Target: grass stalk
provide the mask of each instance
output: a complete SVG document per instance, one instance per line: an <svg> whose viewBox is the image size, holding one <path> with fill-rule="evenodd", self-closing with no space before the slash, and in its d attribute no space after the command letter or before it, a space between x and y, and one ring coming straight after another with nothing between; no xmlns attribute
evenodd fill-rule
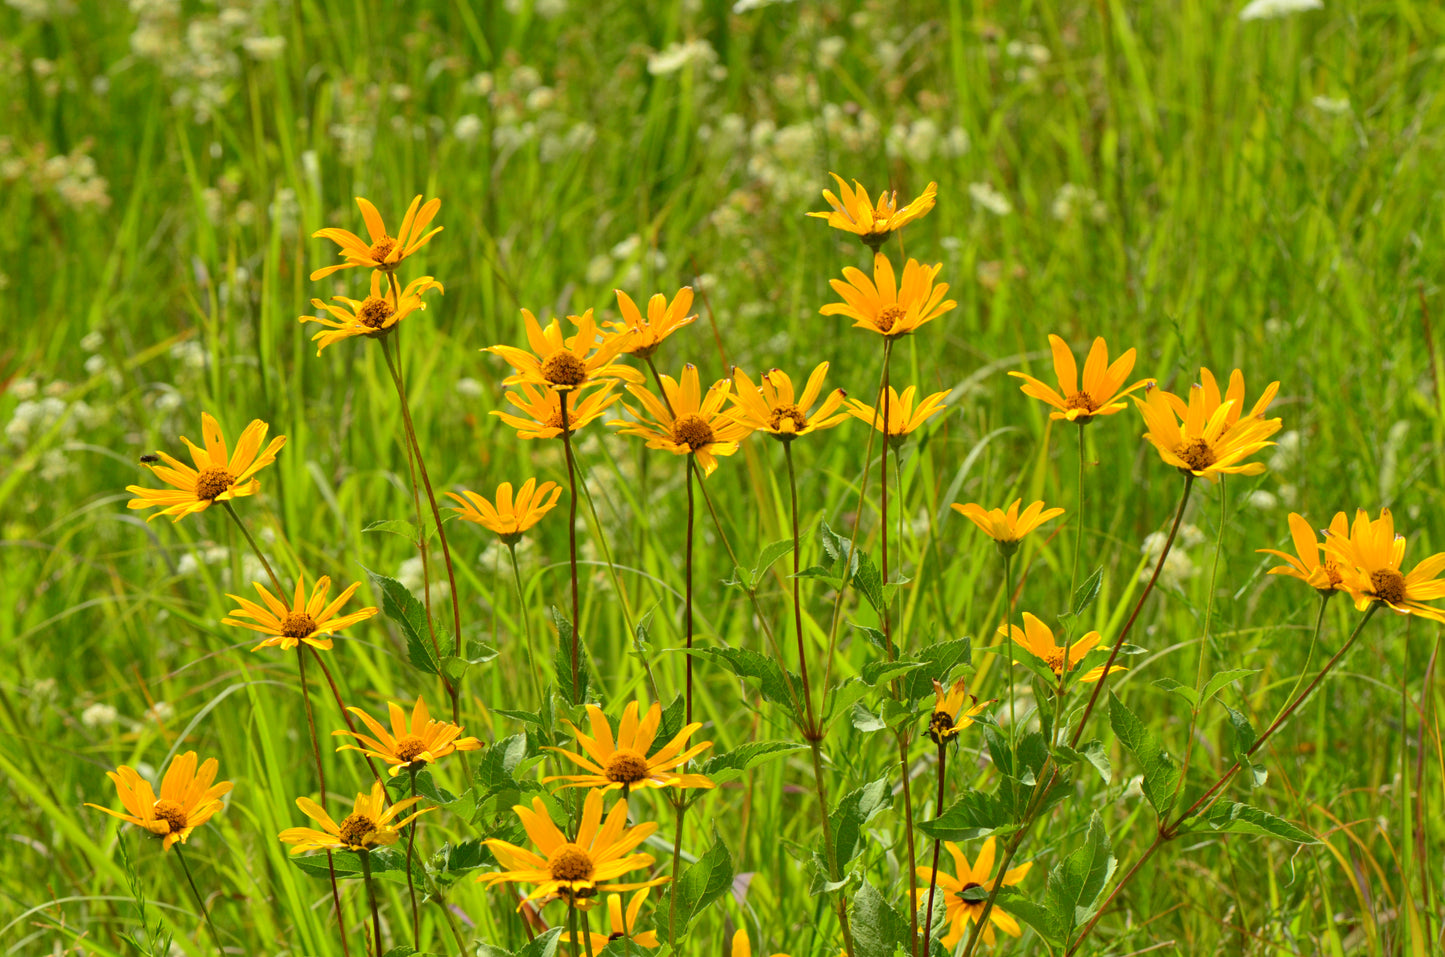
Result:
<svg viewBox="0 0 1445 957"><path fill-rule="evenodd" d="M203 897L199 891L184 854L182 844L178 842L173 846L180 864L218 953L224 957L224 950L219 933L216 929Z"/></svg>

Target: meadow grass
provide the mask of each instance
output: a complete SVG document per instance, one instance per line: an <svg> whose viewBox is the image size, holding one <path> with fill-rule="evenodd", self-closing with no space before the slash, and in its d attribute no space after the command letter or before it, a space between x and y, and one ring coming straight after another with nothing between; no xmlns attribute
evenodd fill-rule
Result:
<svg viewBox="0 0 1445 957"><path fill-rule="evenodd" d="M173 525L126 511L126 484L154 484L138 456L197 436L200 411L216 413L231 436L258 417L289 441L244 512L282 575L400 576L415 547L370 523L414 519L400 412L378 350L356 340L316 352L298 318L314 296L357 295L355 273L308 282L334 250L310 232L360 224L351 197L364 194L394 217L414 193L442 197L441 233L419 258L447 287L399 336L420 443L438 490L567 477L557 443L522 442L495 418L508 369L482 347L522 341L521 312L615 314L613 287L638 297L694 284L700 318L663 344L660 371L806 370L827 359L830 385L870 398L881 374L877 342L818 312L843 265L866 265L863 247L812 219L830 170L911 196L936 179L938 208L900 235L908 256L940 263L958 308L895 347L894 380L949 392L948 411L903 447L892 493L901 588L892 632L905 650L972 635L979 695L1000 697L1002 662L983 652L1004 612L997 552L949 503L1047 499L1072 511L1024 545L1019 608L1061 606L1072 557L1076 440L1004 372L1048 372L1046 334L1140 350L1135 374L1182 393L1201 367L1244 370L1252 397L1277 378L1284 429L1265 476L1231 479L1213 605L1208 604L1221 493L1198 482L1174 573L1143 609L1129 671L1110 685L1177 755L1192 729L1200 788L1230 762L1225 708L1191 714L1156 678L1192 683L1207 605L1213 667L1254 669L1222 695L1262 728L1284 703L1305 663L1317 600L1253 550L1287 547L1286 516L1391 507L1416 559L1444 546L1439 263L1444 9L1428 2L1330 0L1325 10L1245 23L1221 3L782 3L734 14L729 3L240 3L229 27L216 3L11 2L0 8L2 299L1 629L10 666L0 685L3 856L0 953L127 953L140 924L130 869L182 954L213 949L175 862L131 831L125 863L111 821L81 804L114 802L104 771L128 763L154 778L174 753L214 755L235 792L185 850L230 953L341 954L327 883L296 868L275 834L302 821L292 799L316 791L294 663L219 623L258 572L219 508ZM1169 845L1103 915L1088 953L1429 954L1441 949L1442 758L1435 625L1381 613L1352 654L1261 755L1269 779L1244 799L1308 830L1312 846L1234 835ZM648 621L646 658L667 704L681 686L683 462L594 426L576 445L597 517L582 503L581 630L608 710L651 691L633 636ZM807 751L798 750L722 786L688 816L685 859L703 855L716 827L740 875L680 948L715 953L742 926L764 954L836 955L839 927L806 862L821 840ZM490 744L525 730L499 710L539 710L521 655L524 613L548 668L557 649L549 607L568 608L567 534L559 510L519 550L527 604L519 608L505 551L485 531L449 522L466 634L503 651L465 675L465 728ZM758 615L788 636L790 584L781 561L760 582L756 607L735 587L723 534L746 567L764 544L790 536L781 449L755 436L705 484L721 522L699 512L695 599L699 642L764 650ZM1105 571L1087 623L1112 642L1142 588L1144 538L1167 527L1182 483L1146 444L1134 410L1089 426L1085 571ZM1114 771L1049 813L1021 849L1033 895L1099 811L1123 867L1154 840L1154 816L1131 783L1141 768L1095 717ZM876 470L861 514L862 422L796 445L806 565L818 560L821 521L877 554ZM378 617L330 653L348 702L373 711L441 689L410 667L399 631ZM716 751L798 736L782 712L722 669L698 662L697 712ZM897 748L843 719L823 743L833 798L883 776L897 786ZM527 941L512 901L467 874L446 892L456 919L507 952ZM907 913L898 794L853 866ZM423 854L476 837L518 838L512 792L493 797L474 828L437 813L418 839ZM881 655L850 622L877 623L849 596L832 675L846 680ZM958 789L991 781L989 753L974 736L948 762ZM805 590L809 648L821 656L831 627L832 593ZM388 942L410 942L406 883L383 883ZM369 782L354 754L325 755L329 790L348 796ZM1329 605L1315 667L1344 641L1358 614L1342 599ZM422 951L458 952L440 907L423 908ZM672 847L666 803L648 793L634 814L665 822L653 854L665 864ZM932 774L916 772L917 817L933 818ZM325 692L312 695L323 730L339 717ZM435 772L454 791L466 783L457 761ZM365 919L360 889L344 888L354 924ZM1042 952L1031 930L1003 952Z"/></svg>

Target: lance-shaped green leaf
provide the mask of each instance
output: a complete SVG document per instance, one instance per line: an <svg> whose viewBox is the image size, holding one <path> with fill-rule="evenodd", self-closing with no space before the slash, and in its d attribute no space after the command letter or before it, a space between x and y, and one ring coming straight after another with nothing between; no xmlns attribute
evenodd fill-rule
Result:
<svg viewBox="0 0 1445 957"><path fill-rule="evenodd" d="M714 830L713 843L703 856L685 870L675 886L679 927L685 930L697 915L719 897L731 886L733 879L733 865L731 855L719 835Z"/></svg>
<svg viewBox="0 0 1445 957"><path fill-rule="evenodd" d="M1319 842L1313 836L1298 826L1259 808L1235 802L1218 801L1202 815L1190 819L1180 829L1180 833L1199 833L1214 832L1273 837L1299 844L1313 844Z"/></svg>
<svg viewBox="0 0 1445 957"><path fill-rule="evenodd" d="M1116 863L1110 839L1104 829L1100 814L1096 810L1091 817L1084 844L1061 860L1050 872L1046 893L1050 908L1058 919L1070 932L1093 917L1094 908L1115 869Z"/></svg>
<svg viewBox="0 0 1445 957"><path fill-rule="evenodd" d="M701 765L701 773L712 779L715 784L722 784L740 777L747 771L771 759L807 748L803 745L787 741L762 741L746 743L731 751L713 756Z"/></svg>
<svg viewBox="0 0 1445 957"><path fill-rule="evenodd" d="M1161 818L1166 817L1174 806L1180 771L1163 750L1158 741L1145 727L1136 715L1110 691L1110 723L1116 735L1124 746L1134 754L1141 764L1143 773L1142 791Z"/></svg>
<svg viewBox="0 0 1445 957"><path fill-rule="evenodd" d="M783 670L773 658L748 649L725 647L695 648L688 652L695 657L706 659L722 665L739 677L751 682L760 690L766 699L785 706L791 711L793 704ZM800 688L800 680L797 675L789 672L793 688Z"/></svg>
<svg viewBox="0 0 1445 957"><path fill-rule="evenodd" d="M554 659L554 669L559 690L565 700L574 706L586 702L589 681L589 663L585 648L579 643L577 650L577 677L575 687L573 681L572 654L573 624L563 611L554 604L549 611L558 633L558 644Z"/></svg>
<svg viewBox="0 0 1445 957"><path fill-rule="evenodd" d="M965 790L957 801L936 818L930 821L918 821L917 826L923 833L935 839L957 842L979 839L1010 823L1009 811L996 796L977 790Z"/></svg>
<svg viewBox="0 0 1445 957"><path fill-rule="evenodd" d="M372 587L381 594L381 609L384 615L398 626L405 639L410 663L419 670L434 675L441 674L436 647L447 647L446 636L439 621L429 627L425 607L401 582L365 569ZM433 627L437 644L433 646Z"/></svg>
<svg viewBox="0 0 1445 957"><path fill-rule="evenodd" d="M860 886L849 908L855 950L853 957L891 957L899 946L907 947L909 927L907 919L899 915L883 896L872 884L865 880Z"/></svg>
<svg viewBox="0 0 1445 957"><path fill-rule="evenodd" d="M892 804L886 775L847 794L841 799L831 815L831 821L839 867L844 868L863 850L866 843L865 829L868 822L882 810Z"/></svg>

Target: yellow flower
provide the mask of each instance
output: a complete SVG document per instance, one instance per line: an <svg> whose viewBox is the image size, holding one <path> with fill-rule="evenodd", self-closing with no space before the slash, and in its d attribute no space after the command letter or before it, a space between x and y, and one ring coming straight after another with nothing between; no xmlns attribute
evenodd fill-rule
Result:
<svg viewBox="0 0 1445 957"><path fill-rule="evenodd" d="M301 642L321 650L329 650L334 645L331 638L317 636L333 634L376 615L378 608L366 607L351 614L338 617L337 613L359 587L360 582L351 584L333 602L326 603L331 581L326 575L315 581L308 601L303 574L298 578L292 603L288 606L259 583L252 583L266 607L235 595L228 594L240 607L232 610L222 623L252 630L268 636L264 641L252 648L253 652L265 647L277 647L288 651Z"/></svg>
<svg viewBox="0 0 1445 957"><path fill-rule="evenodd" d="M543 784L559 780L571 782L563 787L593 787L604 791L619 788L627 791L645 788L713 788L713 783L703 775L678 773L673 771L710 747L713 742L704 742L688 746L688 739L702 727L701 723L688 724L666 745L653 754L649 753L661 720L661 707L654 702L639 722L639 702L633 701L625 707L618 729L615 744L608 720L600 708L590 704L586 708L593 736L588 736L569 721L563 721L571 730L585 755L554 747L547 748L565 756L590 773L579 775L557 775L544 778Z"/></svg>
<svg viewBox="0 0 1445 957"><path fill-rule="evenodd" d="M219 766L216 758L209 758L197 768L197 752L189 751L174 758L163 779L158 798L149 783L130 767L122 765L115 770L106 772L116 787L120 800L128 813L122 813L94 804L86 805L143 828L155 836L163 838L163 849L167 851L177 842L186 843L192 831L206 822L222 807L221 797L232 790L233 782L223 781L212 786Z"/></svg>
<svg viewBox="0 0 1445 957"><path fill-rule="evenodd" d="M875 207L861 183L854 181L854 188L850 189L842 178L835 173L829 172L839 187L839 195L835 196L831 190L823 189L823 195L833 209L827 212L808 212L809 216L826 219L830 226L858 235L863 242L875 250L895 231L928 213L935 205L937 184L931 181L921 195L899 210L896 191L880 193Z"/></svg>
<svg viewBox="0 0 1445 957"><path fill-rule="evenodd" d="M1064 509L1060 507L1045 508L1044 502L1040 500L1033 503L1020 514L1019 510L1022 500L1018 499L1008 506L1007 511L997 508L987 509L976 503L959 504L954 502L951 507L968 518L985 533L1001 545L1014 544L1046 522L1064 513Z"/></svg>
<svg viewBox="0 0 1445 957"><path fill-rule="evenodd" d="M463 728L451 723L432 719L422 697L418 696L409 721L402 708L394 702L388 704L391 732L359 707L347 708L364 722L374 737L348 730L333 731L334 736L350 735L366 747L353 744L340 745L336 750L354 750L382 760L391 765L390 776L395 777L402 771L414 772L456 751L478 750L482 744L474 737L460 737Z"/></svg>
<svg viewBox="0 0 1445 957"><path fill-rule="evenodd" d="M1052 630L1034 615L1025 611L1023 615L1024 629L1012 624L998 627L998 635L1010 637L1019 646L1044 662L1057 677L1062 678L1065 672L1065 656L1069 672L1073 671L1080 661L1100 644L1102 636L1096 631L1090 631L1066 649L1056 644ZM1077 679L1084 683L1095 683L1105 676L1104 666L1096 666ZM1128 669L1120 665L1113 665L1108 669L1110 674Z"/></svg>
<svg viewBox="0 0 1445 957"><path fill-rule="evenodd" d="M202 413L204 448L198 448L183 436L180 441L186 445L195 464L193 469L163 451L156 452L162 463L149 465L155 475L174 488L160 490L128 485L126 490L138 496L127 503L129 509L138 509L162 506L161 510L148 517L148 521L162 515L173 515L176 522L185 516L203 511L213 503L256 494L261 486L253 475L272 462L286 441L286 436L277 436L262 450L269 425L258 419L251 422L242 433L233 454L228 456L227 444L217 420L208 413Z"/></svg>
<svg viewBox="0 0 1445 957"><path fill-rule="evenodd" d="M752 957L751 946L746 929L738 929L733 936L730 950L729 957ZM788 954L772 954L772 957L789 957Z"/></svg>
<svg viewBox="0 0 1445 957"><path fill-rule="evenodd" d="M492 885L505 882L536 884L523 902L557 894L582 907L589 907L597 893L626 891L665 883L667 877L636 883L614 883L615 879L634 870L651 867L655 859L648 853L630 853L658 828L654 821L627 828L627 801L619 799L603 821L603 791L593 790L587 793L576 837L570 840L553 824L542 797L534 797L531 808L519 805L513 807L539 854L494 838L484 841L499 862L510 870L481 875L478 879Z"/></svg>
<svg viewBox="0 0 1445 957"><path fill-rule="evenodd" d="M846 301L824 305L819 312L824 315L841 315L854 319L854 328L864 328L892 340L911 333L924 324L955 308L957 302L943 299L949 289L946 283L934 284L942 265L924 266L910 258L905 265L901 285L896 282L894 269L886 256L877 252L874 261L874 279L870 280L863 272L853 267L843 269L845 280L832 279L829 284Z"/></svg>
<svg viewBox="0 0 1445 957"><path fill-rule="evenodd" d="M623 321L605 323L606 327L612 329L621 340L618 351L644 359L650 357L665 338L678 329L696 320L696 315L688 315L695 294L689 285L680 289L669 305L662 293L654 294L648 301L647 314L644 318L634 301L620 289L614 289Z"/></svg>
<svg viewBox="0 0 1445 957"><path fill-rule="evenodd" d="M547 481L538 486L535 477L524 482L513 500L513 488L510 482L503 482L498 486L495 506L477 493L465 490L460 494L450 492L446 493L462 506L454 509L461 519L478 524L498 534L504 543L514 543L556 505L561 489L555 482Z"/></svg>
<svg viewBox="0 0 1445 957"><path fill-rule="evenodd" d="M924 397L914 408L915 386L909 386L900 394L890 386L889 393L887 429L883 427L882 408L856 399L848 399L849 413L856 418L871 423L874 428L886 434L896 446L906 436L919 428L927 420L945 409L943 401L948 395L947 390Z"/></svg>
<svg viewBox="0 0 1445 957"><path fill-rule="evenodd" d="M979 703L976 697L966 692L966 678L959 678L947 691L937 679L933 680L935 695L935 706L929 722L928 735L937 744L945 743L956 737L960 732L973 724L973 718L984 711L993 702L989 701ZM966 700L971 704L967 711L961 711Z"/></svg>
<svg viewBox="0 0 1445 957"><path fill-rule="evenodd" d="M521 439L543 439L559 437L563 432L560 394L549 389L541 389L525 383L520 386L521 393L505 392L505 399L513 406L524 413L525 417L498 410L490 412L517 431ZM600 381L589 392L578 391L569 401L567 412L567 433L573 434L600 416L621 397L611 392L614 382Z"/></svg>
<svg viewBox="0 0 1445 957"><path fill-rule="evenodd" d="M371 239L369 243L347 230L338 228L324 228L312 234L314 238L327 238L337 243L344 262L312 271L310 279L314 281L340 270L356 267L366 267L393 272L402 261L428 242L442 227L423 233L438 211L441 203L439 198L434 198L418 209L422 198L418 194L410 204L396 238L387 232L382 218L373 204L362 197L355 197Z"/></svg>
<svg viewBox="0 0 1445 957"><path fill-rule="evenodd" d="M401 293L399 306L394 290L388 281L383 292L384 277L380 271L373 271L370 294L366 299L359 301L342 296L332 297L345 306L328 305L316 297L311 300L313 307L330 313L334 318L307 315L299 318L300 323L315 322L327 327L314 335L311 340L318 343L318 356L325 347L348 338L357 336L380 337L387 335L403 319L418 309L427 309L420 296L433 289L445 293L442 285L431 277L421 277L408 283Z"/></svg>
<svg viewBox="0 0 1445 957"><path fill-rule="evenodd" d="M1338 560L1322 549L1319 538L1307 520L1297 513L1291 513L1288 518L1292 537L1298 557L1273 549L1255 549L1260 553L1273 555L1284 560L1288 564L1270 569L1268 573L1295 577L1327 595L1343 589L1343 571ZM1326 533L1327 538L1347 539L1349 535L1348 516L1343 512L1337 512Z"/></svg>
<svg viewBox="0 0 1445 957"><path fill-rule="evenodd" d="M1378 519L1371 521L1365 509L1358 509L1349 536L1337 535L1332 529L1327 531L1324 546L1326 553L1340 562L1344 587L1355 601L1357 609L1363 611L1373 602L1382 602L1402 614L1412 613L1445 624L1445 610L1423 603L1445 597L1445 581L1436 577L1445 567L1445 552L1434 554L1420 561L1408 575L1401 570L1406 544L1405 538L1395 533L1392 514L1386 507Z"/></svg>
<svg viewBox="0 0 1445 957"><path fill-rule="evenodd" d="M608 425L618 426L620 433L644 437L648 448L665 450L679 455L694 454L706 477L718 467L716 457L734 454L739 448L739 441L753 431L750 427L721 409L731 390L728 380L719 380L702 396L696 367L689 363L682 372L680 383L665 375L660 376L666 402L660 400L644 387L629 384L628 390L642 405L646 416L624 403L624 408L639 421L613 420Z"/></svg>
<svg viewBox="0 0 1445 957"><path fill-rule="evenodd" d="M636 932L637 920L650 888L644 887L633 896L624 913L620 894L607 894L608 921L610 928L610 934L589 933L591 952L598 953L611 941L625 939L643 947L655 948L660 945L655 931ZM559 939L561 943L571 943L571 936L564 932Z"/></svg>
<svg viewBox="0 0 1445 957"><path fill-rule="evenodd" d="M995 837L988 837L975 863L972 867L961 849L951 841L943 843L955 862L956 877L941 871L937 872L937 886L943 893L949 930L940 943L949 951L962 940L969 924L978 920L984 909L984 900L971 901L963 896L965 892L978 888L987 896L1000 881L991 877L995 862ZM1012 916L995 906L989 913L990 923L1013 937L1021 937L1021 927ZM1004 873L1001 882L1006 887L1020 882L1032 867L1033 862L1027 862ZM915 870L925 886L919 888L920 903L926 902L927 883L934 879L933 868L920 866ZM984 941L991 945L996 941L993 926L987 926L983 932Z"/></svg>
<svg viewBox="0 0 1445 957"><path fill-rule="evenodd" d="M829 364L823 361L810 375L801 397L796 397L791 379L782 371L774 369L761 376L756 386L741 369L733 368L733 381L736 392L731 396L733 414L752 429L769 433L781 441L787 442L800 435L838 425L850 417L846 410L839 411L847 395L841 388L832 391L817 410L809 411L820 395Z"/></svg>
<svg viewBox="0 0 1445 957"><path fill-rule="evenodd" d="M1247 416L1243 415L1245 386L1241 370L1234 370L1226 393L1222 398L1213 375L1208 369L1200 368L1201 383L1192 385L1188 401L1154 387L1146 386L1145 398L1133 397L1143 416L1148 430L1144 437L1155 446L1162 460L1188 474L1215 482L1221 474L1257 475L1266 471L1263 462L1244 463L1244 459L1273 443L1266 440L1281 428L1281 419L1264 419L1264 413L1278 391L1279 382L1271 382Z"/></svg>
<svg viewBox="0 0 1445 957"><path fill-rule="evenodd" d="M1128 407L1122 398L1144 385L1149 380L1141 380L1119 391L1135 363L1135 350L1130 348L1110 365L1106 341L1101 336L1095 339L1085 363L1081 383L1078 376L1075 358L1062 338L1052 333L1049 337L1059 392L1037 379L1022 372L1012 371L1007 374L1025 380L1021 390L1027 395L1041 400L1056 408L1049 416L1056 420L1066 420L1083 424L1098 416L1115 414Z"/></svg>
<svg viewBox="0 0 1445 957"><path fill-rule="evenodd" d="M279 833L280 841L296 845L288 852L293 855L312 850L349 849L355 851L369 851L377 847L390 845L398 842L400 830L422 814L437 809L429 807L393 823L398 814L421 800L419 796L397 801L386 807L382 783L373 783L370 793L357 793L353 811L338 824L316 803L305 797L298 797L295 804L307 816L322 826L323 830L306 827L292 827Z"/></svg>
<svg viewBox="0 0 1445 957"><path fill-rule="evenodd" d="M560 321L554 317L544 329L530 311L522 309L530 351L507 345L496 345L482 350L499 355L515 369L515 374L503 380L504 385L536 384L558 392L569 392L601 379L618 379L629 382L641 382L638 371L613 362L625 341L614 336L605 337L600 343L592 309L579 316L567 317L578 329L573 336L564 338Z"/></svg>

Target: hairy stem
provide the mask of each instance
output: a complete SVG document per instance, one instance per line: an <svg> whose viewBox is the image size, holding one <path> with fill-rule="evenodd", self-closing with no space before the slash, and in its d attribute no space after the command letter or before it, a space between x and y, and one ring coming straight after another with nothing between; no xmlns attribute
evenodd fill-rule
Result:
<svg viewBox="0 0 1445 957"><path fill-rule="evenodd" d="M576 538L577 494L576 469L570 437L571 433L568 407L570 392L559 392L559 401L561 413L561 426L570 488L569 505L569 550L572 614L570 659L573 694L579 689L579 651L580 611Z"/></svg>

